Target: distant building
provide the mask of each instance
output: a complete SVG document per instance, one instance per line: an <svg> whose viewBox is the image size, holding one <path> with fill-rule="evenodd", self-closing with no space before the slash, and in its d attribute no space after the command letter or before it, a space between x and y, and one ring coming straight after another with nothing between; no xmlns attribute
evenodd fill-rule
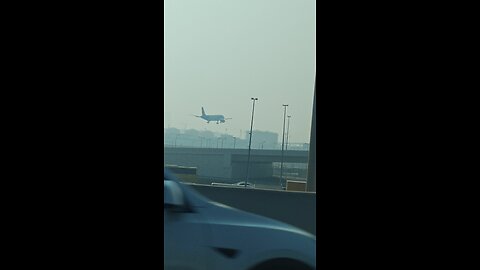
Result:
<svg viewBox="0 0 480 270"><path fill-rule="evenodd" d="M254 149L274 149L278 143L278 134L273 132L256 130L253 130L252 139L252 143L251 148ZM244 134L246 134L246 138L245 138L248 142L249 138L249 131L248 131Z"/></svg>
<svg viewBox="0 0 480 270"><path fill-rule="evenodd" d="M229 148L244 149L248 148L249 140L249 132L245 132L245 138L234 137L231 135L214 133L207 130L202 131L193 129L183 130L175 128L164 128L164 145L174 147L190 147L213 148ZM273 132L267 131L253 130L251 149L279 149L280 143L278 141L278 134Z"/></svg>

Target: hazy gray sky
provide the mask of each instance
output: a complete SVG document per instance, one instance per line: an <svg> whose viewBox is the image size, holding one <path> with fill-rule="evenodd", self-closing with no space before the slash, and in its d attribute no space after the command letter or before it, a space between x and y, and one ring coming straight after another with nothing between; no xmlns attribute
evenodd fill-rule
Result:
<svg viewBox="0 0 480 270"><path fill-rule="evenodd" d="M289 142L305 142L309 141L315 68L315 0L164 0L164 127L189 128L226 133L243 137L245 132L250 128L252 105L251 97L258 97L255 107L254 129L277 132L281 141L283 122L283 104L289 104L286 115L291 115ZM205 108L207 114L222 114L233 119L223 124L207 123L191 114L201 115L201 105Z"/></svg>

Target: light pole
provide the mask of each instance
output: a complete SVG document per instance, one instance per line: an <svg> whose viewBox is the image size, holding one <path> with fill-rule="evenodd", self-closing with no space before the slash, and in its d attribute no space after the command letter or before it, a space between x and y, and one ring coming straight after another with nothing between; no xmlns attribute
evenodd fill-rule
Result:
<svg viewBox="0 0 480 270"><path fill-rule="evenodd" d="M235 149L236 139L236 137L233 137L234 142L233 145L233 149Z"/></svg>
<svg viewBox="0 0 480 270"><path fill-rule="evenodd" d="M262 141L260 145L261 145L261 149L263 150L264 144L266 141Z"/></svg>
<svg viewBox="0 0 480 270"><path fill-rule="evenodd" d="M203 136L199 136L200 140L200 148L203 148L203 141L204 137Z"/></svg>
<svg viewBox="0 0 480 270"><path fill-rule="evenodd" d="M248 151L247 166L246 176L245 185L244 184L246 190L247 183L249 178L249 167L250 157L251 145L252 133L253 125L254 113L255 101L259 99L257 98L251 98L251 99L253 102L252 112L251 125L250 131Z"/></svg>
<svg viewBox="0 0 480 270"><path fill-rule="evenodd" d="M285 128L286 112L288 104L284 104L281 106L284 106L284 112L283 125L282 142L281 158L281 162L280 179L280 186L283 190L283 183L282 185L283 175L283 170L284 152L284 146L285 132Z"/></svg>
<svg viewBox="0 0 480 270"><path fill-rule="evenodd" d="M177 145L177 139L180 135L181 134L176 134L175 137L174 145L175 149Z"/></svg>
<svg viewBox="0 0 480 270"><path fill-rule="evenodd" d="M289 125L291 116L289 116L291 115L287 116L288 120L287 127L287 133L286 142L285 149L287 152L289 140Z"/></svg>

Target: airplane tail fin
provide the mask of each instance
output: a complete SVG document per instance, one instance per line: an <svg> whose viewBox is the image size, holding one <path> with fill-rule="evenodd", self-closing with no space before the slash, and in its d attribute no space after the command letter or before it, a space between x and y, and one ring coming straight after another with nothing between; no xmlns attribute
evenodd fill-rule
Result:
<svg viewBox="0 0 480 270"><path fill-rule="evenodd" d="M202 112L202 116L205 116L206 115L203 107L201 108Z"/></svg>

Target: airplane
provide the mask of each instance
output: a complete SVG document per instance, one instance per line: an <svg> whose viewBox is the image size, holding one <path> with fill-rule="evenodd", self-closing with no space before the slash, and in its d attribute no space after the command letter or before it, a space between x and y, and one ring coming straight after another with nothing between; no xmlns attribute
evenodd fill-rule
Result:
<svg viewBox="0 0 480 270"><path fill-rule="evenodd" d="M195 115L193 116L201 118L207 121L208 124L210 121L214 121L218 124L221 123L225 123L225 120L231 119L233 118L225 118L224 115L209 115L205 114L204 108L202 106L201 111L202 109L202 115Z"/></svg>

